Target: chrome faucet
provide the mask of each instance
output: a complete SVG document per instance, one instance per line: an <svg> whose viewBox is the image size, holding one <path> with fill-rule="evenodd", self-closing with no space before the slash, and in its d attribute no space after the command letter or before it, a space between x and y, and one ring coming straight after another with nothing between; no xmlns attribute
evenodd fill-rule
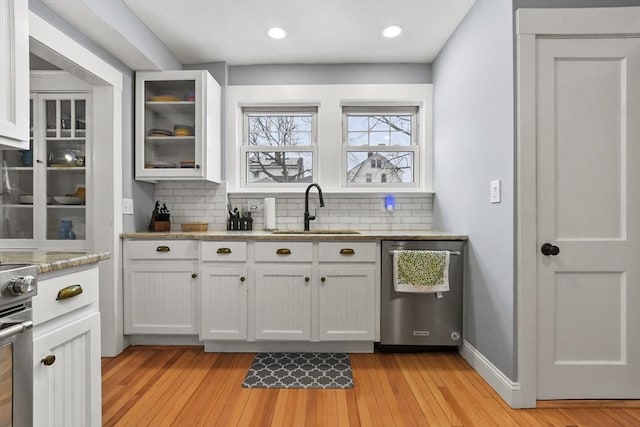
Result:
<svg viewBox="0 0 640 427"><path fill-rule="evenodd" d="M315 183L311 183L306 189L305 194L305 201L304 224L304 231L309 231L309 225L310 221L316 219L316 215L310 215L309 210L309 192L312 187L316 187L318 191L319 195L319 199L320 207L324 207L323 193L319 185Z"/></svg>

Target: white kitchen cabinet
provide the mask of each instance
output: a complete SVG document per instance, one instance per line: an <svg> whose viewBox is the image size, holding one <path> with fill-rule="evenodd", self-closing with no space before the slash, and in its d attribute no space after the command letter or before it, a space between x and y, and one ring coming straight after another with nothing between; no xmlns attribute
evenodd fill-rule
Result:
<svg viewBox="0 0 640 427"><path fill-rule="evenodd" d="M33 93L30 100L31 122L30 141L26 150L10 150L0 151L5 175L3 179L5 192L2 198L1 208L4 220L0 233L3 247L17 247L71 249L88 249L92 247L93 224L91 220L93 209L92 163L91 138L91 93L64 93Z"/></svg>
<svg viewBox="0 0 640 427"><path fill-rule="evenodd" d="M313 242L268 241L255 243L255 259L256 263L254 284L252 288L254 295L254 332L256 340L307 341L311 339L312 293L312 276Z"/></svg>
<svg viewBox="0 0 640 427"><path fill-rule="evenodd" d="M124 248L124 330L127 334L198 335L199 326L199 284L198 241L189 241L146 240L148 241L126 241Z"/></svg>
<svg viewBox="0 0 640 427"><path fill-rule="evenodd" d="M200 339L223 340L247 340L247 303L248 299L247 286L247 268L243 266L237 267L206 266L201 268L201 316Z"/></svg>
<svg viewBox="0 0 640 427"><path fill-rule="evenodd" d="M364 340L373 341L375 334L375 266L357 265L322 265L319 269L320 276L318 310L319 337L320 341L351 341Z"/></svg>
<svg viewBox="0 0 640 427"><path fill-rule="evenodd" d="M312 284L311 280L312 270L311 265L300 265L283 263L282 265L256 267L254 292L255 296L255 340L306 341L311 339Z"/></svg>
<svg viewBox="0 0 640 427"><path fill-rule="evenodd" d="M376 290L377 286L376 273L378 268L377 259L377 247L375 242L318 242L318 260L319 294L318 310L319 340L324 341L373 341L375 337L375 324Z"/></svg>
<svg viewBox="0 0 640 427"><path fill-rule="evenodd" d="M221 178L221 87L206 70L186 70L181 71L141 72L136 73L136 179L146 181L171 180L204 180L219 182Z"/></svg>
<svg viewBox="0 0 640 427"><path fill-rule="evenodd" d="M29 56L28 7L28 2L23 0L3 0L0 4L0 141L0 148L6 148L29 149Z"/></svg>
<svg viewBox="0 0 640 427"><path fill-rule="evenodd" d="M41 275L38 284L38 294L33 299L33 316L34 324L33 347L34 385L34 427L97 427L101 425L101 382L100 317L98 299L98 266L85 269L73 269L70 274L63 271Z"/></svg>
<svg viewBox="0 0 640 427"><path fill-rule="evenodd" d="M200 304L201 311L200 340L215 340L234 341L247 339L248 316L248 269L246 264L247 242L212 241L201 243L201 261L200 278L201 286Z"/></svg>

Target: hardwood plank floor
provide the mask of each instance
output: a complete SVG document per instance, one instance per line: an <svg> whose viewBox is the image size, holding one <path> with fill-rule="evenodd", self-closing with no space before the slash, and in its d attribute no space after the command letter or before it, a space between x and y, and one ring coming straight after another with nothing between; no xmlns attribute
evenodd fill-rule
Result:
<svg viewBox="0 0 640 427"><path fill-rule="evenodd" d="M539 402L539 409L512 410L457 353L440 353L352 354L351 359L355 388L347 390L245 389L241 386L254 354L204 353L202 347L132 346L117 357L103 359L103 426L372 426L587 426L640 426L640 401L555 401Z"/></svg>

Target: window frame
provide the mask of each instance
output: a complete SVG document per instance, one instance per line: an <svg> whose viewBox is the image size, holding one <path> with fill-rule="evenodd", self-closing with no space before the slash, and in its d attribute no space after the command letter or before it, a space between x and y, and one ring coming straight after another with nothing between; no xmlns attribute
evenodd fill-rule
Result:
<svg viewBox="0 0 640 427"><path fill-rule="evenodd" d="M420 117L423 111L420 105L409 104L405 105L395 105L381 103L374 105L342 105L342 130L341 159L342 169L341 184L343 188L371 189L372 191L386 189L413 189L421 187L421 176L423 156L420 148L425 146L426 142L421 140ZM368 182L354 183L348 182L349 167L348 162L348 156L349 152L362 152L366 153L377 152L411 152L413 156L413 181L408 183L400 182ZM412 115L411 126L410 145L397 145L375 146L368 145L356 146L348 144L348 116L361 116Z"/></svg>
<svg viewBox="0 0 640 427"><path fill-rule="evenodd" d="M256 197L277 194L297 195L305 188L304 183L298 184L285 183L270 185L245 185L242 180L246 173L241 153L243 142L243 107L307 107L312 106L317 108L317 151L314 155L314 181L320 184L325 194L344 195L351 194L384 195L390 192L397 194L433 194L433 83L338 84L302 84L286 85L272 84L230 85L227 90L225 127L222 135L226 143L221 147L226 161L224 170L227 193ZM419 168L414 171L415 186L345 186L343 182L344 166L342 160L342 106L376 106L419 106L418 129L418 138L420 145Z"/></svg>
<svg viewBox="0 0 640 427"><path fill-rule="evenodd" d="M318 104L288 106L284 105L272 104L273 105L249 106L241 106L240 111L242 118L240 157L240 187L258 190L264 188L296 188L306 186L313 182L317 182L319 166L318 159ZM311 166L312 170L310 182L267 182L263 183L249 182L247 179L248 175L247 154L257 152L311 152L312 158ZM311 145L255 146L249 145L248 140L249 118L256 115L267 116L276 116L280 115L295 116L305 116L311 114L312 117L311 134Z"/></svg>

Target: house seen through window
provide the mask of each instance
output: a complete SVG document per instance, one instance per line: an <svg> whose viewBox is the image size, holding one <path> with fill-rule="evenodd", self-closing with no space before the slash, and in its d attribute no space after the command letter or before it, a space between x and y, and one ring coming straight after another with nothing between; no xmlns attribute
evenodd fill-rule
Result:
<svg viewBox="0 0 640 427"><path fill-rule="evenodd" d="M415 171L419 169L419 145L417 139L417 121L418 107L343 107L343 157L346 164L346 185L367 184L371 185L380 184L413 185L416 179Z"/></svg>

